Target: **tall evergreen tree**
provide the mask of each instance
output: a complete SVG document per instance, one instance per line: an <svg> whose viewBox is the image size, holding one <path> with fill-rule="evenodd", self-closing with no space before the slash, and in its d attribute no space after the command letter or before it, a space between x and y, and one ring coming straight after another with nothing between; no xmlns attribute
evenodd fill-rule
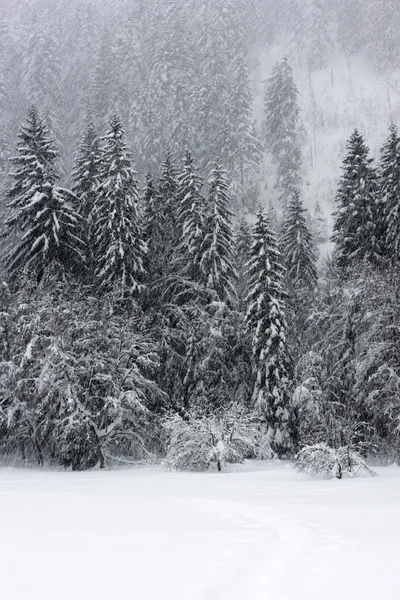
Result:
<svg viewBox="0 0 400 600"><path fill-rule="evenodd" d="M19 155L11 160L18 168L13 174L15 182L8 194L11 200L9 207L11 214L6 223L5 236L11 241L11 247L8 253L6 263L11 278L15 278L20 272L27 269L41 279L45 271L53 265L57 267L80 268L84 260L83 251L83 243L80 238L79 217L73 208L76 198L71 191L56 186L57 175L54 166L54 162L57 156L53 141L49 138L47 129L36 108L29 108L27 123L22 126L18 148Z"/></svg>
<svg viewBox="0 0 400 600"><path fill-rule="evenodd" d="M292 197L286 210L286 215L283 227L283 253L286 270L286 278L290 287L298 289L303 288L313 289L317 282L316 259L312 235L307 222L307 212L304 207L299 193L295 192Z"/></svg>
<svg viewBox="0 0 400 600"><path fill-rule="evenodd" d="M277 187L284 202L294 191L298 190L301 182L301 167L300 118L298 102L298 90L293 78L293 71L286 57L272 69L272 73L266 83L264 107L265 114L264 129L265 142L272 155L274 161L277 165Z"/></svg>
<svg viewBox="0 0 400 600"><path fill-rule="evenodd" d="M108 133L103 139L102 166L100 174L100 184L97 191L98 197L94 213L95 227L94 226L95 275L100 289L107 289L114 286L121 300L138 295L141 288L144 271L143 263L146 250L146 245L143 238L138 204L139 200L138 187L134 172L131 165L130 156L124 138L124 133L120 119L116 115L110 120Z"/></svg>
<svg viewBox="0 0 400 600"><path fill-rule="evenodd" d="M380 211L380 221L382 225L381 229L383 254L385 259L395 265L399 266L400 256L400 139L397 128L393 123L390 128L390 133L388 138L382 149L378 171L379 179Z"/></svg>
<svg viewBox="0 0 400 600"><path fill-rule="evenodd" d="M73 180L73 191L78 199L77 210L82 218L82 235L85 240L87 247L87 258L88 266L92 263L94 243L93 235L94 221L93 217L95 210L101 165L101 152L99 139L95 127L93 123L89 123L75 158L75 163L72 176Z"/></svg>
<svg viewBox="0 0 400 600"><path fill-rule="evenodd" d="M202 179L198 174L198 169L191 153L187 151L185 156L183 170L179 177L179 199L178 222L178 229L181 240L179 246L179 258L183 275L194 282L200 282L200 248L203 238L203 234L206 217L206 201L201 192L203 185Z"/></svg>
<svg viewBox="0 0 400 600"><path fill-rule="evenodd" d="M346 268L354 264L354 260L359 262L365 260L376 263L380 261L376 173L372 165L373 159L369 158L369 150L361 134L355 129L348 142L347 147L347 153L342 166L342 176L339 184L337 196L337 207L332 239L336 244L336 256L339 266Z"/></svg>
<svg viewBox="0 0 400 600"><path fill-rule="evenodd" d="M79 213L87 223L94 208L96 196L96 190L99 184L99 175L101 168L101 152L100 143L94 123L90 122L84 135L75 157L75 163L72 176L73 178L73 191L79 200L78 209Z"/></svg>
<svg viewBox="0 0 400 600"><path fill-rule="evenodd" d="M280 455L291 447L290 432L291 410L290 405L291 363L286 340L287 328L284 310L285 294L282 287L284 272L275 236L270 227L264 212L260 210L253 231L253 242L248 269L248 275L250 283L250 291L248 295L248 309L246 317L246 324L253 337L253 354L255 381L253 393L253 402L262 422L266 428L267 444Z"/></svg>
<svg viewBox="0 0 400 600"><path fill-rule="evenodd" d="M229 209L229 200L226 174L218 160L214 166L209 179L209 193L207 203L207 213L202 242L200 248L200 279L205 288L213 292L219 301L230 301L234 299L235 295L234 281L236 277L236 272L233 265L234 259L234 242L232 224L232 215Z"/></svg>

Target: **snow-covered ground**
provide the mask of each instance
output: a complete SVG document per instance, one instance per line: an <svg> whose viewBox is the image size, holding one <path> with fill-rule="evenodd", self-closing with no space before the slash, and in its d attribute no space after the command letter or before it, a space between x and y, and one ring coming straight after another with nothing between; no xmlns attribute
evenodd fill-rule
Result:
<svg viewBox="0 0 400 600"><path fill-rule="evenodd" d="M224 473L189 474L167 473L155 468L140 468L120 471L77 473L0 468L0 600L240 600L302 599L307 600L399 600L400 593L400 467L378 468L379 477L339 481L310 480L291 471L289 464L253 464Z"/></svg>

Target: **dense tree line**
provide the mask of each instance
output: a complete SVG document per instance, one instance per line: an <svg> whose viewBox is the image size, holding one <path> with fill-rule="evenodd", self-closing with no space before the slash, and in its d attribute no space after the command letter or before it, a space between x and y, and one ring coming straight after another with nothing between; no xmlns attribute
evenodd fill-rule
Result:
<svg viewBox="0 0 400 600"><path fill-rule="evenodd" d="M398 450L399 388L398 327L398 258L400 138L393 124L376 168L362 135L356 130L350 137L338 187L334 232L335 251L317 275L317 227L311 223L302 201L300 183L281 191L286 194L283 221L260 208L252 228L245 219L234 223L227 174L219 160L212 163L206 183L201 179L194 155L188 150L181 163L169 152L156 173L148 175L143 190L137 180L121 119L112 115L102 137L90 122L76 151L71 190L59 186L60 153L42 114L32 105L21 130L7 197L7 218L3 228L4 282L1 289L0 426L0 452L55 462L78 469L104 464L118 456L137 460L163 456L168 448L169 464L187 468L196 454L193 466L255 456L289 457L306 444L326 443L333 448L351 447L367 455L379 452L394 457Z"/></svg>

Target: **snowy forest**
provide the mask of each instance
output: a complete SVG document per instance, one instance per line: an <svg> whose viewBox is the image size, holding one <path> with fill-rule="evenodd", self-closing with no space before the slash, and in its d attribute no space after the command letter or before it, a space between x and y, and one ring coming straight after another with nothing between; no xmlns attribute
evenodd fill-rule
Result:
<svg viewBox="0 0 400 600"><path fill-rule="evenodd" d="M81 470L127 462L162 462L171 469L201 470L247 459L296 458L299 470L313 469L327 453L351 470L351 460L368 470L364 460L389 462L400 458L400 151L400 72L396 72L400 45L400 3L383 0L135 0L44 0L1 0L0 13L0 457Z"/></svg>

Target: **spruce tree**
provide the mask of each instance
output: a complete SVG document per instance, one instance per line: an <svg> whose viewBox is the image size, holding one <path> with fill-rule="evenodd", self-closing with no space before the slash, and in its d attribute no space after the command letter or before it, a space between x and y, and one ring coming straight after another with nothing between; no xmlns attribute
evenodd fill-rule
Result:
<svg viewBox="0 0 400 600"><path fill-rule="evenodd" d="M101 165L100 144L95 127L93 123L89 123L78 150L75 159L75 163L72 175L73 181L73 191L78 199L77 210L82 218L82 236L86 243L87 249L87 258L88 266L92 264L93 260L93 251L94 245L93 234L94 222L93 217L97 196L97 190L99 183L99 177Z"/></svg>
<svg viewBox="0 0 400 600"><path fill-rule="evenodd" d="M283 226L283 253L286 270L286 279L290 288L298 289L303 288L313 289L317 282L316 259L312 235L307 222L307 212L304 207L299 193L295 191L286 209L286 215Z"/></svg>
<svg viewBox="0 0 400 600"><path fill-rule="evenodd" d="M154 306L154 301L159 308L174 300L177 267L176 262L177 247L180 242L178 217L179 207L179 194L178 171L172 156L169 152L162 164L160 177L150 205L153 211L152 224L152 231L149 249L149 264L151 265L149 275L149 302Z"/></svg>
<svg viewBox="0 0 400 600"><path fill-rule="evenodd" d="M178 221L178 229L181 240L179 246L179 259L181 263L182 274L194 282L200 282L200 248L203 238L203 234L206 217L206 201L201 192L203 185L202 179L198 174L198 169L191 153L187 151L185 156L183 170L179 176L179 198Z"/></svg>
<svg viewBox="0 0 400 600"><path fill-rule="evenodd" d="M100 184L97 190L98 197L94 213L94 243L95 275L99 289L103 290L114 287L121 300L137 296L141 289L144 272L143 263L146 251L146 245L142 237L141 222L138 205L139 199L138 186L130 160L130 156L124 138L124 131L119 117L115 116L110 120L108 133L103 139L102 164L100 175Z"/></svg>
<svg viewBox="0 0 400 600"><path fill-rule="evenodd" d="M355 261L359 262L366 260L376 264L380 262L378 214L376 173L372 165L373 159L369 158L369 150L361 134L355 129L348 142L347 147L347 153L342 166L342 174L337 193L337 206L332 239L336 244L336 257L339 267L346 268L353 266Z"/></svg>
<svg viewBox="0 0 400 600"><path fill-rule="evenodd" d="M379 178L380 210L380 214L382 251L385 260L392 263L392 265L399 265L400 257L400 139L397 128L393 123L390 128L390 133L388 138L382 149L378 171Z"/></svg>
<svg viewBox="0 0 400 600"><path fill-rule="evenodd" d="M285 294L282 286L284 271L275 236L262 209L257 216L257 221L253 229L253 242L248 269L250 291L247 298L248 306L246 317L247 328L253 337L253 360L255 380L253 394L255 409L266 429L266 443L279 455L283 455L291 446L290 433L291 410L290 405L290 383L291 362L287 345L287 328L285 316Z"/></svg>
<svg viewBox="0 0 400 600"><path fill-rule="evenodd" d="M265 144L270 151L277 166L277 189L281 192L281 196L284 202L294 191L298 190L301 182L301 168L300 117L298 103L298 90L293 78L293 71L286 57L272 69L272 73L266 83L264 109L265 113L264 130Z"/></svg>
<svg viewBox="0 0 400 600"><path fill-rule="evenodd" d="M73 191L79 200L78 211L85 221L88 222L93 211L96 197L96 190L99 184L99 175L101 168L100 143L94 123L90 122L79 146L75 159L75 163L72 175L73 179Z"/></svg>
<svg viewBox="0 0 400 600"><path fill-rule="evenodd" d="M56 186L57 175L54 166L57 155L53 142L48 136L47 128L35 107L30 107L27 122L22 128L19 135L18 154L11 160L18 169L13 173L14 183L7 196L12 200L8 206L11 213L6 223L5 237L9 239L11 245L6 260L6 265L11 278L15 279L21 271L28 270L40 280L45 272L52 266L58 268L80 269L84 261L83 243L80 237L79 217L72 207L76 201L74 194L68 190Z"/></svg>
<svg viewBox="0 0 400 600"><path fill-rule="evenodd" d="M214 166L209 179L209 193L207 201L207 213L202 242L200 248L200 281L206 289L210 290L219 301L232 301L235 297L234 283L236 276L234 265L234 242L232 224L232 214L229 209L229 200L226 174L218 160Z"/></svg>

